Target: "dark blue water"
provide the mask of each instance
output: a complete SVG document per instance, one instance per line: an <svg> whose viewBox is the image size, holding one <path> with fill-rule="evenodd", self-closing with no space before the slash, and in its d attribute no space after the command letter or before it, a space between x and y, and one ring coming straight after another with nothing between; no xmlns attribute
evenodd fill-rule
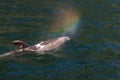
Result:
<svg viewBox="0 0 120 80"><path fill-rule="evenodd" d="M3 53L10 51L12 46L13 47L11 44L12 41L18 39L25 41L30 44L32 45L40 41L56 37L61 36L60 33L54 32L48 32L48 28L49 29L54 17L55 13L55 7L58 6L64 5L64 7L69 7L70 6L65 6L67 2L69 4L74 4L70 7L78 8L78 12L82 17L80 23L78 27L75 35L71 35L72 39L57 51L55 52L48 52L58 54L61 56L59 57L55 57L51 55L37 55L31 54L16 56L5 58L1 58L0 61L0 80L119 80L120 78L120 22L119 24L120 18L120 1L118 0L76 0L74 1L70 0L66 1L62 0L22 0L0 0L0 54L5 54Z"/></svg>

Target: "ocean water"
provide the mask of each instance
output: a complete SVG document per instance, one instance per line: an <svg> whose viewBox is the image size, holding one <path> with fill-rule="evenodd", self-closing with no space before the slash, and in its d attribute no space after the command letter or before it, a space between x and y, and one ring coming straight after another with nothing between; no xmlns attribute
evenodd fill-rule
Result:
<svg viewBox="0 0 120 80"><path fill-rule="evenodd" d="M74 13L72 17L76 17L75 14L76 12L80 16L78 25L74 26L75 33L70 34L63 34L70 36L71 40L54 52L47 52L49 53L59 55L56 57L48 54L44 55L27 54L23 55L8 57L4 58L0 58L0 80L119 80L120 78L120 4L119 6L120 1L118 0L66 0L68 1L60 0L0 0L0 54L3 54L13 49L13 45L10 43L14 40L19 39L24 41L31 45L32 45L41 41L46 40L51 38L55 38L63 35L62 33L66 31L69 27L61 31L61 27L56 26L63 24L61 19L55 17L64 17L64 14L58 15L60 11L58 10L66 9L70 9L68 13ZM68 16L64 23L65 24L69 24L68 22L71 16ZM52 28L54 22L59 23L53 27ZM78 19L77 17L72 19ZM57 20L59 22L56 22L56 18ZM57 30L52 29L56 28ZM66 26L64 26L64 24L62 28ZM67 12L64 13L67 14Z"/></svg>

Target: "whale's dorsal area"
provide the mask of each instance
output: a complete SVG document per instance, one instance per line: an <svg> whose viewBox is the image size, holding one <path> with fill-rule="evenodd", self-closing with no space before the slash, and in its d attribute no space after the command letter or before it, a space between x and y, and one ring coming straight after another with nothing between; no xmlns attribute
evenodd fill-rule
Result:
<svg viewBox="0 0 120 80"><path fill-rule="evenodd" d="M20 49L28 47L28 44L20 40L16 40L11 43L14 44L16 47L16 49Z"/></svg>
<svg viewBox="0 0 120 80"><path fill-rule="evenodd" d="M48 40L45 41L39 43L42 45L46 45L55 41L57 39L52 39Z"/></svg>

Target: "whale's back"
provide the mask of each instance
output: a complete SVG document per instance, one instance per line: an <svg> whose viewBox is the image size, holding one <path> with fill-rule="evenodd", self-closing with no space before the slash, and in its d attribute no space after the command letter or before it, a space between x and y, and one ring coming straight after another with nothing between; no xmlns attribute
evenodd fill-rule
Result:
<svg viewBox="0 0 120 80"><path fill-rule="evenodd" d="M52 39L50 40L44 41L35 45L35 46L39 48L38 51L43 51L41 52L46 51L53 50L63 45L66 41L70 40L70 38L68 37L60 37L56 39Z"/></svg>

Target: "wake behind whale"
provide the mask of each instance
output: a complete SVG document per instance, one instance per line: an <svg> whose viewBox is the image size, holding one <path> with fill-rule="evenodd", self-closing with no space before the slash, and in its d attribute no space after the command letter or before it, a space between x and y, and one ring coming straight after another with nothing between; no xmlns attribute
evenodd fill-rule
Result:
<svg viewBox="0 0 120 80"><path fill-rule="evenodd" d="M14 44L16 47L16 49L8 52L1 55L0 56L0 57L4 57L12 55L26 53L26 54L29 53L27 54L32 53L36 53L40 55L42 55L47 54L45 52L49 51L54 50L60 47L65 43L70 40L70 38L66 36L61 36L63 37L59 37L55 39L51 39L43 41L31 46L24 42L20 40L16 40L11 43Z"/></svg>

